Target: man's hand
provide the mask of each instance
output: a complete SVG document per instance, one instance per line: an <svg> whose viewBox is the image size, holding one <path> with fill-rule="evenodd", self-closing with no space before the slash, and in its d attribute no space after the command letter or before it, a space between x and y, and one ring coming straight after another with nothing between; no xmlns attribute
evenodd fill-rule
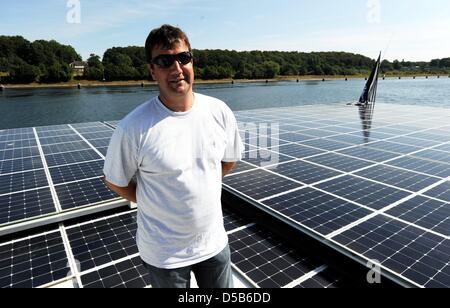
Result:
<svg viewBox="0 0 450 308"><path fill-rule="evenodd" d="M120 187L113 184L109 182L104 178L103 179L104 181L108 188L109 188L123 198L134 203L137 203L136 190L136 183L132 182L131 181L127 187Z"/></svg>
<svg viewBox="0 0 450 308"><path fill-rule="evenodd" d="M222 164L222 178L223 178L236 166L236 162L221 162Z"/></svg>

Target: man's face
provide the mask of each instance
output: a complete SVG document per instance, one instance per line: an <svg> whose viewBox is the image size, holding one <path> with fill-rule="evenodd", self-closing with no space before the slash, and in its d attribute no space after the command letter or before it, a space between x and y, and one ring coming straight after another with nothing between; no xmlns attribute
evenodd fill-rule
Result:
<svg viewBox="0 0 450 308"><path fill-rule="evenodd" d="M168 68L162 68L155 64L150 64L149 67L153 79L158 82L161 95L167 98L191 95L192 91L192 87L194 80L193 62L184 65L175 60L174 63ZM168 50L164 50L157 46L152 52L152 57L153 59L160 55L171 54L173 55L189 51L189 49L183 41L175 44L174 47Z"/></svg>

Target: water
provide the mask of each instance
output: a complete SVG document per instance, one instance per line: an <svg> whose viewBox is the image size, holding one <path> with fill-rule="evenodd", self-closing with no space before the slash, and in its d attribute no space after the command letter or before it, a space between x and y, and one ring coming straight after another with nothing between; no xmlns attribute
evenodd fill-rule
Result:
<svg viewBox="0 0 450 308"><path fill-rule="evenodd" d="M143 88L139 87L109 87L73 89L41 89L19 90L8 89L0 93L0 129L96 121L116 120L120 119L143 102L159 93L155 86ZM363 79L346 81L340 80L321 82L323 81L279 82L273 83L223 84L195 85L195 92L213 96L223 100L234 110L241 110L274 107L319 104L343 104L357 100L365 83ZM388 79L379 81L377 101L385 103L436 106L450 108L450 77L433 78L427 79L423 78L411 79Z"/></svg>

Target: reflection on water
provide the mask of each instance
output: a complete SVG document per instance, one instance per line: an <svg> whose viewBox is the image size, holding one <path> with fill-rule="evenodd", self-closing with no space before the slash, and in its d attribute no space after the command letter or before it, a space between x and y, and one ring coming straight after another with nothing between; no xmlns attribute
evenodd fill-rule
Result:
<svg viewBox="0 0 450 308"><path fill-rule="evenodd" d="M361 106L359 106L359 113L362 125L362 132L365 138L365 143L369 142L370 134L374 112L375 103L369 103L369 104Z"/></svg>

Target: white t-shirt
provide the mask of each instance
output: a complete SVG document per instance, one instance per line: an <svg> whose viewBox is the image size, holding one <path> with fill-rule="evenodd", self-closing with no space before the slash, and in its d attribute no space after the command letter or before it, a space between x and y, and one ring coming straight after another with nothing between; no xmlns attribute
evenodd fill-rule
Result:
<svg viewBox="0 0 450 308"><path fill-rule="evenodd" d="M193 106L188 112L173 112L163 105L157 97L141 105L120 122L112 137L106 158L104 169L106 180L119 187L126 187L135 175L137 183L138 222L137 243L141 257L145 262L159 268L172 269L192 265L208 259L216 255L226 247L228 240L224 227L221 205L222 171L221 162L234 162L240 160L243 147L234 115L225 103L217 99L196 93Z"/></svg>

